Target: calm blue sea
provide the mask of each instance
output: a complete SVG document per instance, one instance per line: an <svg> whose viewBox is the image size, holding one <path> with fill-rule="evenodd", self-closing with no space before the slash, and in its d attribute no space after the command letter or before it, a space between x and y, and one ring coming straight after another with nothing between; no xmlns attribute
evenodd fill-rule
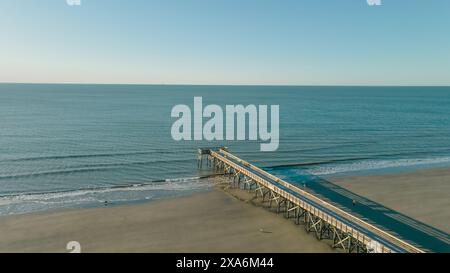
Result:
<svg viewBox="0 0 450 273"><path fill-rule="evenodd" d="M297 169L324 177L391 172L428 168L450 166L450 87L292 87L258 86L82 85L50 85L0 84L0 215L30 212L55 208L101 206L106 199L112 204L138 202L203 190L211 185L207 179L198 179L209 173L196 170L196 148L203 146L228 146L232 152L262 167L278 167ZM280 146L277 152L259 152L259 141L220 142L176 142L171 139L170 130L173 120L170 116L171 108L178 103L193 105L193 96L202 96L204 104L276 104L280 105Z"/></svg>

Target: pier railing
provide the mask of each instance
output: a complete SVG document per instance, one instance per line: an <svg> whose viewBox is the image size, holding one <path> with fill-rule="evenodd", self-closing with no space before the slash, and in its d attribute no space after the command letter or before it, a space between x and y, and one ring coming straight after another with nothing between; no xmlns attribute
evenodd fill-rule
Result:
<svg viewBox="0 0 450 273"><path fill-rule="evenodd" d="M278 206L277 211L283 208L288 218L293 211L297 223L303 222L307 231L315 233L318 239L329 239L333 241L333 247L343 248L349 252L378 252L382 253L401 252L408 252L419 253L423 251L367 222L321 199L316 196L293 185L229 153L226 149L199 149L199 166L206 155L210 166L231 177L234 183L250 190L254 190L256 195L262 198L263 202L268 201L271 207L273 202Z"/></svg>

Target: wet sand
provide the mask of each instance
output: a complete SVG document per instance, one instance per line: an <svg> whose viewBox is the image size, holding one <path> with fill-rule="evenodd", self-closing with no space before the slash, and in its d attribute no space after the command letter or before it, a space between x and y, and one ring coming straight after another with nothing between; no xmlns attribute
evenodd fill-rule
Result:
<svg viewBox="0 0 450 273"><path fill-rule="evenodd" d="M381 175L352 177L335 179L331 179L332 182L349 190L357 194L361 195L381 204L441 230L450 234L450 169L434 169L432 170L422 170L414 172Z"/></svg>
<svg viewBox="0 0 450 273"><path fill-rule="evenodd" d="M307 233L293 222L263 208L249 203L250 195L226 192L218 189L185 197L155 201L144 204L85 209L78 209L0 217L0 252L66 252L66 244L70 241L78 241L81 245L81 252L330 252L334 251L326 242L317 240L314 236Z"/></svg>
<svg viewBox="0 0 450 273"><path fill-rule="evenodd" d="M67 252L66 245L69 241L79 241L84 252L335 252L326 241L319 241L291 221L265 209L252 201L252 196L240 190L226 189L222 185L211 191L180 198L167 199L136 205L112 206L98 208L66 210L13 216L0 217L0 252ZM396 174L342 178L331 180L336 184L446 232L450 231L450 169L438 169Z"/></svg>

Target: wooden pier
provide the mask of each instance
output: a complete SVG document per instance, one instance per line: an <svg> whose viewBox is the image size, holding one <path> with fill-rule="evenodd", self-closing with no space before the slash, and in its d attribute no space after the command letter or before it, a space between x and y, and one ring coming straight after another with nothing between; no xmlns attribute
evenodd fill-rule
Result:
<svg viewBox="0 0 450 273"><path fill-rule="evenodd" d="M256 197L260 198L262 202L267 202L270 207L275 206L278 213L283 212L286 218L294 218L297 224L302 224L308 232L313 233L319 240L330 239L334 248L341 248L348 252L390 253L399 252L422 253L422 250L339 208L298 187L279 178L229 153L225 147L216 149L198 149L198 168L202 167L204 160L207 166L229 178L230 184L243 190L253 191Z"/></svg>

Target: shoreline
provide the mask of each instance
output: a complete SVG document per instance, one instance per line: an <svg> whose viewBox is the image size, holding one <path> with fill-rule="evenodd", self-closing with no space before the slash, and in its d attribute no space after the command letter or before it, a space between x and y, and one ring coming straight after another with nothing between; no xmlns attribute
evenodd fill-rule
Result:
<svg viewBox="0 0 450 273"><path fill-rule="evenodd" d="M253 200L253 195L241 190L229 188L219 178L209 190L194 192L180 197L166 198L139 203L111 205L103 207L58 209L15 215L0 216L0 252L67 252L66 245L68 241L79 241L83 252L282 252L338 252L325 241L320 241L293 222L262 207ZM328 180L333 183L427 224L448 233L450 225L450 211L444 209L450 206L450 182L450 168L444 169L430 169L391 174L343 177Z"/></svg>
<svg viewBox="0 0 450 273"><path fill-rule="evenodd" d="M81 245L81 252L248 252L266 253L277 252L337 252L325 242L319 241L293 222L264 208L252 204L248 194L225 190L216 185L215 189L207 192L197 193L187 196L157 200L146 203L115 206L100 208L72 209L63 209L56 211L6 216L0 217L0 252L68 252L65 245L70 241L78 241Z"/></svg>

